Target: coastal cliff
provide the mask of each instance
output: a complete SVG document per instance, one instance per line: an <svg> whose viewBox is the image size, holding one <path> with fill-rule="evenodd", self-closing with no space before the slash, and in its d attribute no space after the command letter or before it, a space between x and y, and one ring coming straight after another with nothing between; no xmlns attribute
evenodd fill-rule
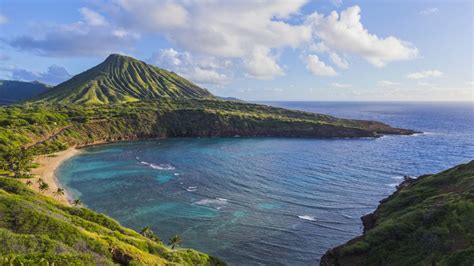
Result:
<svg viewBox="0 0 474 266"><path fill-rule="evenodd" d="M379 206L373 213L366 215L361 218L364 228L364 234L328 251L321 259L320 265L326 266L349 265L473 265L474 261L474 161L460 165L434 175L426 175L413 179L408 178L397 187L397 191L387 198L381 201Z"/></svg>

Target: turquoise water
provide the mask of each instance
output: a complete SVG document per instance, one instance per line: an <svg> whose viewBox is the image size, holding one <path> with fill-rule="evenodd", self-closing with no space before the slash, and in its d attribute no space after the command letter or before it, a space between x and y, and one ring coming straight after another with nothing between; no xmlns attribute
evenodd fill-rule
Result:
<svg viewBox="0 0 474 266"><path fill-rule="evenodd" d="M449 104L391 103L363 103L273 102L269 104L285 107L331 114L342 117L379 120L397 126L423 131L424 134L413 136L389 136L377 139L330 139L248 138L191 138L133 142L91 147L64 163L58 170L60 181L76 196L81 198L88 207L116 218L124 225L137 229L149 225L164 241L176 233L182 236L184 246L210 253L236 265L301 265L316 264L327 249L344 242L361 233L360 216L374 210L380 200L392 193L403 175L415 176L439 171L474 158L474 119L473 106L466 103Z"/></svg>

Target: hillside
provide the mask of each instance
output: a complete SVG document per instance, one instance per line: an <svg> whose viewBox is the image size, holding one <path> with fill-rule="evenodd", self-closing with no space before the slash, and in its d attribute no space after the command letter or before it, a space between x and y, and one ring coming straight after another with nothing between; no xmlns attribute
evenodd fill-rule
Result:
<svg viewBox="0 0 474 266"><path fill-rule="evenodd" d="M0 80L0 105L5 104L10 104L21 101L29 99L47 91L49 87L42 83L36 81L32 82L19 81L9 80Z"/></svg>
<svg viewBox="0 0 474 266"><path fill-rule="evenodd" d="M107 104L120 103L167 98L175 99L178 98L213 98L212 94L205 90L174 73L148 64L142 61L126 56L116 54L112 54L102 63L56 86L46 93L39 96L36 100L42 102L69 104Z"/></svg>
<svg viewBox="0 0 474 266"><path fill-rule="evenodd" d="M122 227L114 220L85 208L73 207L68 207L54 200L33 192L24 184L10 178L0 177L0 264L17 265L57 265L209 265L225 265L217 259L202 253L188 249L171 250L160 241L147 238L130 229Z"/></svg>
<svg viewBox="0 0 474 266"><path fill-rule="evenodd" d="M362 217L364 228L364 234L343 245L330 250L322 257L321 265L474 265L474 160L434 175L427 175L403 182L395 193L383 200L374 213Z"/></svg>

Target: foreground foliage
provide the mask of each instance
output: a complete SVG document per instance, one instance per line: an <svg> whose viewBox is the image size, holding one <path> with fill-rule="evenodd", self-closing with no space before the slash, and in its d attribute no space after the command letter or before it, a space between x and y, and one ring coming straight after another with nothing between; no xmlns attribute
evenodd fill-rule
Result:
<svg viewBox="0 0 474 266"><path fill-rule="evenodd" d="M10 178L0 177L0 265L8 264L15 265L40 265L70 265L110 265L114 264L137 265L224 265L220 261L208 255L187 249L171 250L158 240L145 237L134 231L121 226L114 220L85 208L68 207L34 192L20 182Z"/></svg>
<svg viewBox="0 0 474 266"><path fill-rule="evenodd" d="M365 232L363 236L353 239L346 244L330 251L322 258L321 265L474 265L474 160L469 163L460 165L440 173L433 175L422 176L415 180L407 181L403 183L398 191L383 201L374 213L363 217Z"/></svg>

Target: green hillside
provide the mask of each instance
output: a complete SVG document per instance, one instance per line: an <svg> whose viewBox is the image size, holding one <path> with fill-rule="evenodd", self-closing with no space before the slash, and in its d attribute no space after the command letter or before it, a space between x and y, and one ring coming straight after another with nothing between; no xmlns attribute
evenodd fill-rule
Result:
<svg viewBox="0 0 474 266"><path fill-rule="evenodd" d="M457 166L437 174L422 176L417 179L406 181L400 185L398 191L383 201L374 213L362 217L364 224L365 234L327 252L321 260L321 265L463 265L470 266L474 264L474 160L469 163Z"/></svg>
<svg viewBox="0 0 474 266"><path fill-rule="evenodd" d="M49 88L48 86L42 83L36 81L30 82L10 80L0 80L0 104L10 104L21 101L29 99L47 91Z"/></svg>
<svg viewBox="0 0 474 266"><path fill-rule="evenodd" d="M217 259L202 253L188 249L171 250L160 241L151 236L146 237L130 229L122 227L114 220L85 208L75 207L68 207L53 200L32 191L24 184L10 178L0 177L0 265L154 265L225 265Z"/></svg>
<svg viewBox="0 0 474 266"><path fill-rule="evenodd" d="M130 102L166 98L176 99L177 98L213 98L212 94L174 73L167 71L130 57L116 54L112 54L102 63L56 86L46 93L39 96L35 100L44 102L70 104L106 104Z"/></svg>

